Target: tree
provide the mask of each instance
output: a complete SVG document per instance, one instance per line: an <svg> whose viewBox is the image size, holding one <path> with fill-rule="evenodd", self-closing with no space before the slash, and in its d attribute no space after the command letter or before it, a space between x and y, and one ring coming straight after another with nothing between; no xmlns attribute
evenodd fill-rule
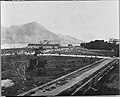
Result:
<svg viewBox="0 0 120 97"><path fill-rule="evenodd" d="M72 47L73 45L72 44L68 44L68 47Z"/></svg>
<svg viewBox="0 0 120 97"><path fill-rule="evenodd" d="M45 69L45 64L46 66L47 62L48 61L41 59L39 60L38 61L37 68L41 68Z"/></svg>
<svg viewBox="0 0 120 97"><path fill-rule="evenodd" d="M45 60L42 58L39 59L35 53L34 58L30 59L30 61L29 65L27 69L28 72L32 72L33 74L32 75L34 76L34 80L35 84L34 85L36 86L38 82L37 80L40 75L43 75L43 71L46 71L44 70L45 68L46 63L47 65L47 60Z"/></svg>
<svg viewBox="0 0 120 97"><path fill-rule="evenodd" d="M80 46L83 47L85 46L85 43L81 43Z"/></svg>
<svg viewBox="0 0 120 97"><path fill-rule="evenodd" d="M22 63L24 62L22 62L18 61L19 57L18 55L14 56L7 56L6 60L9 65L11 66L12 70L16 72L18 79L22 79L24 83L26 80L26 73L25 75L26 65Z"/></svg>

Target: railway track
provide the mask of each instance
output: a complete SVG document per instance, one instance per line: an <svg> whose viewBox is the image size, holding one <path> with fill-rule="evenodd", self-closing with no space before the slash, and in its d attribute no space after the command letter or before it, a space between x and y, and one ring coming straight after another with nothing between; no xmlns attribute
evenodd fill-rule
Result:
<svg viewBox="0 0 120 97"><path fill-rule="evenodd" d="M81 86L74 91L71 95L77 95L77 91L78 92L80 96L80 92L81 90L81 95L84 95L85 92L95 86L99 80L111 70L115 65L118 61L119 60L114 60L112 61L108 64L104 66L97 71L95 72L86 79L84 79L84 81Z"/></svg>
<svg viewBox="0 0 120 97"><path fill-rule="evenodd" d="M65 90L74 90L72 94L73 95L81 88L84 86L93 79L99 75L97 74L101 75L100 74L104 69L105 68L108 66L109 68L109 64L114 61L116 60L114 59L110 59L110 58L108 59L102 59L98 61L94 62L94 63L79 69L75 71L63 76L52 81L37 87L24 93L17 95L20 96L40 96L55 95L60 95L65 94L63 93L67 91ZM76 86L78 87L73 87Z"/></svg>

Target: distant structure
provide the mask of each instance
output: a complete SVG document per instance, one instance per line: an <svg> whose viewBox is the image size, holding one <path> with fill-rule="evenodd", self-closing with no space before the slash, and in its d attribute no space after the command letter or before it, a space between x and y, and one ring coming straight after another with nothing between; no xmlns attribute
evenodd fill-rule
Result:
<svg viewBox="0 0 120 97"><path fill-rule="evenodd" d="M48 44L54 41L52 40L44 40L39 42L41 43L39 44Z"/></svg>
<svg viewBox="0 0 120 97"><path fill-rule="evenodd" d="M111 43L116 44L120 42L120 39L109 38L109 43Z"/></svg>
<svg viewBox="0 0 120 97"><path fill-rule="evenodd" d="M29 44L28 43L27 48L31 48L42 49L58 49L60 46L60 44L49 44L54 41L50 40L44 40L39 42L41 43L39 44Z"/></svg>
<svg viewBox="0 0 120 97"><path fill-rule="evenodd" d="M61 44L28 44L27 47L30 48L36 48L49 49L58 49L60 45Z"/></svg>

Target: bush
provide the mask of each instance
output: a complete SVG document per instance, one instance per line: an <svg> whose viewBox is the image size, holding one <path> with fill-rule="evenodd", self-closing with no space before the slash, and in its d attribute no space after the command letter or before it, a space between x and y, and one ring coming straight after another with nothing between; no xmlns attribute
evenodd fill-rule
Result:
<svg viewBox="0 0 120 97"><path fill-rule="evenodd" d="M11 79L15 77L17 78L16 72L12 70L6 70L8 71L1 72L1 79Z"/></svg>

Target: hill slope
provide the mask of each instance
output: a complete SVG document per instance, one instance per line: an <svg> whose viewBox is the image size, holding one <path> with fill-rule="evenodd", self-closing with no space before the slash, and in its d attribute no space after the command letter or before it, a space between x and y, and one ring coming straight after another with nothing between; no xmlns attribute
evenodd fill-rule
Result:
<svg viewBox="0 0 120 97"><path fill-rule="evenodd" d="M40 41L47 40L52 40L53 43L80 43L83 41L74 38L70 36L58 35L53 33L48 30L43 26L40 24L36 22L33 22L29 23L21 25L13 25L7 28L6 27L2 27L1 32L1 41L2 45L3 43L7 44L6 43L12 44L16 43L14 44L19 43L40 43Z"/></svg>

